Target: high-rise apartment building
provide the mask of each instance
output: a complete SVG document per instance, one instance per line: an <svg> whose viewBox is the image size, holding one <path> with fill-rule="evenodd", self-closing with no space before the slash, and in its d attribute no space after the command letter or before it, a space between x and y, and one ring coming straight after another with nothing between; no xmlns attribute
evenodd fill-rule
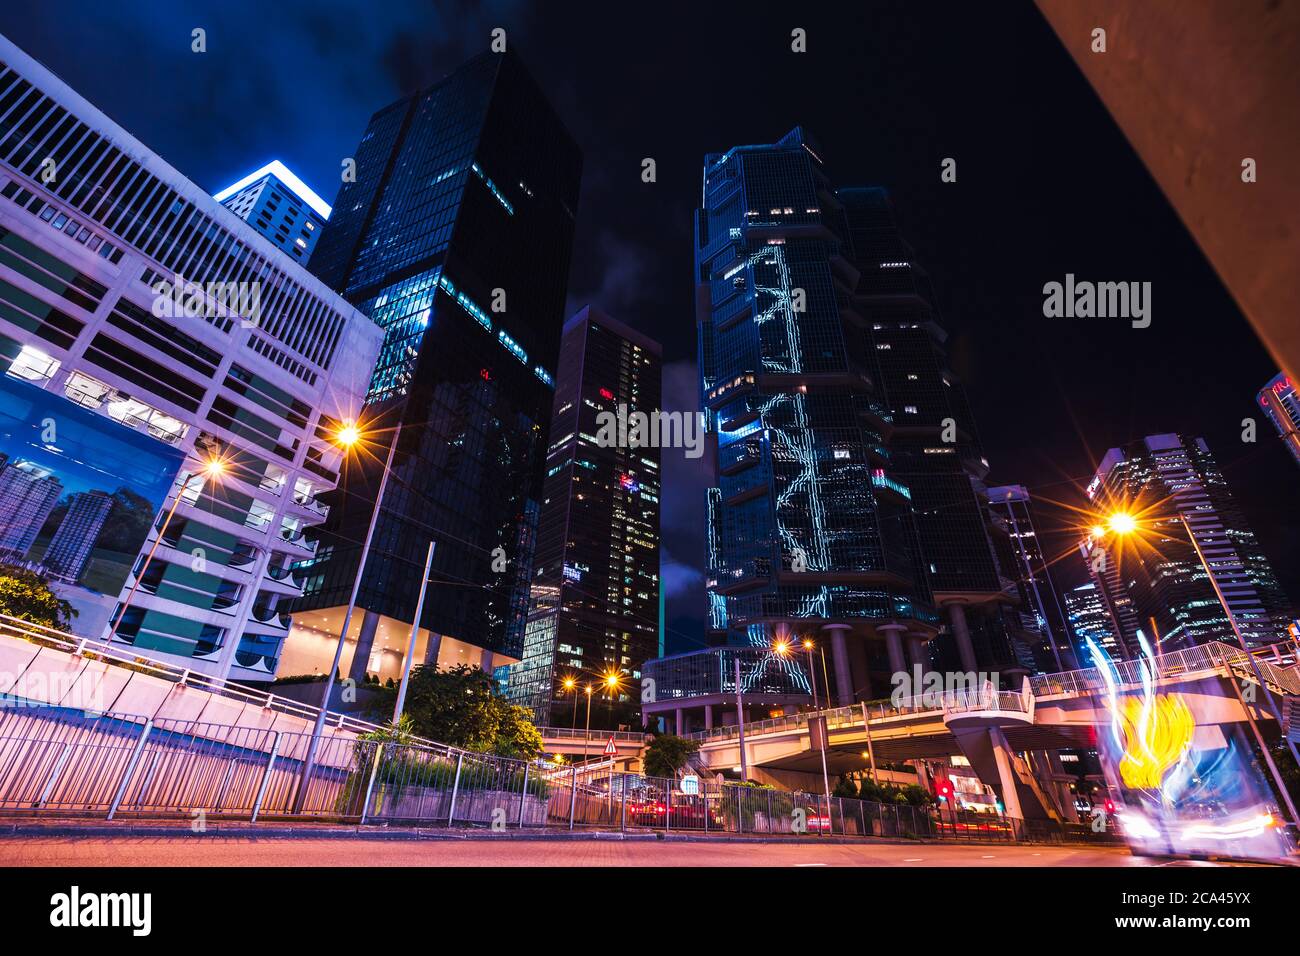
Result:
<svg viewBox="0 0 1300 956"><path fill-rule="evenodd" d="M1288 605L1280 586L1204 440L1175 434L1152 435L1106 452L1086 493L1101 516L1121 512L1135 517L1137 529L1120 537L1101 524L1093 536L1092 548L1104 548L1106 560L1088 561L1095 582L1112 605L1125 598L1131 601L1132 615L1118 615L1120 636L1129 656L1137 653L1136 629L1141 629L1151 643L1170 650L1214 640L1235 640L1205 569L1189 541L1188 527L1248 644L1255 646L1287 639Z"/></svg>
<svg viewBox="0 0 1300 956"><path fill-rule="evenodd" d="M886 689L890 673L902 672L923 658L936 624L925 573L919 566L910 487L897 471L888 439L895 425L875 368L871 329L858 304L859 276L844 209L816 144L798 127L774 144L738 147L705 157L702 207L696 214L697 323L704 409L717 444L716 486L709 492L708 592L712 628L731 645L765 646L782 636L828 642L836 699L844 704Z"/></svg>
<svg viewBox="0 0 1300 956"><path fill-rule="evenodd" d="M1004 536L1008 552L998 563L1016 582L1019 600L1016 610L1021 632L1038 635L1032 648L1035 669L1060 671L1074 667L1074 657L1064 615L1051 576L1050 568L1037 527L1030 492L1019 484L988 488L988 500L997 528Z"/></svg>
<svg viewBox="0 0 1300 956"><path fill-rule="evenodd" d="M467 62L436 85L376 112L355 152L356 178L343 184L311 264L314 272L383 327L386 337L366 396L375 452L348 476L348 494L337 496L316 558L301 567L310 591L301 606L314 612L296 643L305 670L328 668L330 650L352 587L390 441L400 425L400 439L361 584L349 669L352 676L398 674L430 540L437 546L415 654L425 661L494 667L518 660L522 652L537 526L581 168L579 149L515 54L486 54Z"/></svg>
<svg viewBox="0 0 1300 956"><path fill-rule="evenodd" d="M510 669L507 691L513 701L531 708L539 724L551 724L574 703L580 687L608 674L618 677L618 687L600 686L592 715L592 726L638 726L642 664L660 653L659 560L660 457L661 345L590 306L567 321L561 342L554 405L523 660ZM565 691L566 676L579 682Z"/></svg>
<svg viewBox="0 0 1300 956"><path fill-rule="evenodd" d="M383 331L5 38L0 38L0 373L20 379L78 414L55 415L61 439L92 447L96 420L106 432L133 428L161 448L184 452L183 482L212 457L226 464L220 480L189 485L146 573L139 558L132 569L142 578L114 639L205 673L263 681L273 676L288 625L283 603L301 592L290 566L314 552L304 530L324 517L318 493L335 485L341 455L330 440L342 421L357 417Z"/></svg>
<svg viewBox="0 0 1300 956"><path fill-rule="evenodd" d="M70 497L67 509L43 556L43 563L65 578L75 580L81 575L89 558L96 539L112 509L112 498L103 491L77 492Z"/></svg>
<svg viewBox="0 0 1300 956"><path fill-rule="evenodd" d="M22 561L64 491L61 481L48 470L29 462L15 461L6 463L0 469L0 557Z"/></svg>
<svg viewBox="0 0 1300 956"><path fill-rule="evenodd" d="M1294 458L1300 464L1300 395L1297 391L1295 384L1287 374L1281 373L1267 383L1258 394L1258 400Z"/></svg>
<svg viewBox="0 0 1300 956"><path fill-rule="evenodd" d="M298 177L276 159L215 194L213 198L229 209L300 264L306 264L330 215L330 207Z"/></svg>

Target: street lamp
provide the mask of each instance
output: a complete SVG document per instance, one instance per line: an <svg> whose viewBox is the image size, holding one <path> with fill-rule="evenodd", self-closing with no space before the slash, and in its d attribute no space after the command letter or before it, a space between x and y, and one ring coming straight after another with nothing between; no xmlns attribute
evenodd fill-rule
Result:
<svg viewBox="0 0 1300 956"><path fill-rule="evenodd" d="M576 678L569 676L564 678L562 685L566 691L574 692L576 685ZM571 730L576 730L577 693L573 693L573 702L571 726Z"/></svg>
<svg viewBox="0 0 1300 956"><path fill-rule="evenodd" d="M1270 710L1280 730L1283 726L1282 715L1239 626L1216 577L1213 573L1202 549L1193 532L1185 514L1178 512L1178 518L1212 587L1237 641L1266 697ZM1245 701L1236 682L1229 672L1229 681L1243 709L1279 793L1279 798L1287 805L1293 825L1300 824L1300 818L1271 755L1249 706ZM1119 511L1108 516L1105 523L1119 538L1138 530L1138 520L1127 512ZM1300 757L1294 742L1283 732L1283 738L1299 767Z"/></svg>
<svg viewBox="0 0 1300 956"><path fill-rule="evenodd" d="M196 494L201 491L205 480L218 480L225 472L226 466L224 461L218 458L211 458L199 470L182 481L181 486L176 492L172 502L138 573L134 575L133 584L110 629L107 641L111 642L132 602L140 583L149 567L159 544L162 540L179 503L189 490L191 477L199 479L194 489Z"/></svg>
<svg viewBox="0 0 1300 956"><path fill-rule="evenodd" d="M344 616L331 666L328 673L325 690L314 725L302 776L294 804L294 813L301 813L315 761L348 630L355 609L360 587L386 487L400 436L401 426L400 420L395 428L384 466L378 491L362 547L346 611ZM345 423L335 435L335 442L347 452L362 441L362 433L354 423Z"/></svg>
<svg viewBox="0 0 1300 956"><path fill-rule="evenodd" d="M823 720L819 732L819 749L823 774L824 789L827 802L827 812L828 824L830 817L830 802L831 794L829 783L826 752L828 731L827 725L818 713L817 696L815 677L815 671L812 654L814 643L811 639L804 639L803 644L809 663L809 671L814 701L814 712L810 719L810 733L812 720ZM784 657L790 652L789 644L780 641L776 648L778 654ZM824 649L822 652L824 664ZM829 696L829 686L827 692Z"/></svg>

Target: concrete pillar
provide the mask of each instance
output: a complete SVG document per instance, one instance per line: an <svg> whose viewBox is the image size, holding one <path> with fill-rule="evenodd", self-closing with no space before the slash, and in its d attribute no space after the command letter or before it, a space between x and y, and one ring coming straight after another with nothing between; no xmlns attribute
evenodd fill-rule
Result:
<svg viewBox="0 0 1300 956"><path fill-rule="evenodd" d="M493 669L493 654L490 650L482 649L480 657L480 669L490 674Z"/></svg>
<svg viewBox="0 0 1300 956"><path fill-rule="evenodd" d="M1006 815L1011 818L1023 820L1023 812L1020 804L1016 778L1012 764L1012 752L1001 729L993 726L988 732L990 736L998 773L1001 793Z"/></svg>
<svg viewBox="0 0 1300 956"><path fill-rule="evenodd" d="M833 660L835 670L837 706L846 706L853 702L853 686L847 639L851 627L841 624L824 625L823 630L831 633Z"/></svg>
<svg viewBox="0 0 1300 956"><path fill-rule="evenodd" d="M368 662L380 618L378 614L366 609L363 614L360 630L350 666L348 676L359 685L364 684L367 671Z"/></svg>
<svg viewBox="0 0 1300 956"><path fill-rule="evenodd" d="M958 603L949 604L950 620L959 653L962 669L967 672L973 673L977 671L976 659L963 605Z"/></svg>
<svg viewBox="0 0 1300 956"><path fill-rule="evenodd" d="M713 704L706 704L704 709L705 719L705 728L711 731L714 727L714 719Z"/></svg>
<svg viewBox="0 0 1300 956"><path fill-rule="evenodd" d="M430 631L425 653L424 660L425 664L436 667L441 645L442 635L438 633Z"/></svg>
<svg viewBox="0 0 1300 956"><path fill-rule="evenodd" d="M885 624L877 626L877 631L883 633L886 643L890 668L893 675L907 673L908 669L904 656L902 633L905 629L904 625L896 624Z"/></svg>
<svg viewBox="0 0 1300 956"><path fill-rule="evenodd" d="M909 662L914 668L919 666L922 672L926 671L929 665L926 635L913 633L907 636L907 646Z"/></svg>
<svg viewBox="0 0 1300 956"><path fill-rule="evenodd" d="M681 737L684 733L685 726L684 717L684 712L682 708L677 708L675 711L675 734Z"/></svg>

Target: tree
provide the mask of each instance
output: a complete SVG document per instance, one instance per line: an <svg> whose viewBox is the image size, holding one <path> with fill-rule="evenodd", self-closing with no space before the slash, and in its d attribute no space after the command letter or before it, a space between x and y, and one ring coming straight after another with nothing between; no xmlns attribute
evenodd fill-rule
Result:
<svg viewBox="0 0 1300 956"><path fill-rule="evenodd" d="M859 791L855 782L842 774L838 779L832 793L835 796L843 798L857 798Z"/></svg>
<svg viewBox="0 0 1300 956"><path fill-rule="evenodd" d="M672 777L687 764L689 758L699 751L700 746L698 742L670 734L655 735L644 751L643 759L645 774L649 776Z"/></svg>
<svg viewBox="0 0 1300 956"><path fill-rule="evenodd" d="M61 599L51 591L45 579L33 571L6 564L0 564L0 612L36 624L60 630L67 630L78 612L66 601Z"/></svg>
<svg viewBox="0 0 1300 956"><path fill-rule="evenodd" d="M483 671L466 665L457 665L447 670L421 664L412 669L405 708L416 734L466 749L529 760L542 752L542 737L533 725L527 709L510 703L497 693L490 675Z"/></svg>

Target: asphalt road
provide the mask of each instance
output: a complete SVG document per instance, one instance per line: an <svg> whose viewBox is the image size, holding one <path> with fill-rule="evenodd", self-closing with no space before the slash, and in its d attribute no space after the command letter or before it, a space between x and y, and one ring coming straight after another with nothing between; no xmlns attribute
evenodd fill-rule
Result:
<svg viewBox="0 0 1300 956"><path fill-rule="evenodd" d="M1122 867L1160 865L1166 861L1131 856L1126 850L1088 847L841 844L834 845L594 840L431 840L318 838L176 837L58 837L0 838L0 861L9 866L72 866L76 867L195 866L470 866L493 867L565 866L658 867L701 866L797 867L1060 866Z"/></svg>

